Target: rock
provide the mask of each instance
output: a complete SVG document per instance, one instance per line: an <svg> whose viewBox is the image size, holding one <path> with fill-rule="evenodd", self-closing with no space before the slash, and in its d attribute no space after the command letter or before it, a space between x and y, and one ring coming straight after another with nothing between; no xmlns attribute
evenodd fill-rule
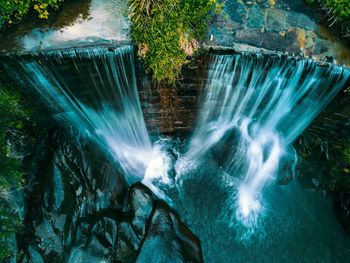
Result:
<svg viewBox="0 0 350 263"><path fill-rule="evenodd" d="M137 255L136 251L132 250L123 240L119 239L116 245L115 256L115 261L118 262L127 263L131 263L135 262Z"/></svg>
<svg viewBox="0 0 350 263"><path fill-rule="evenodd" d="M95 256L91 254L91 247L88 251L86 248L82 247L75 247L72 249L67 262L70 263L96 263L107 262L106 259L104 259L103 253L99 255L96 256L97 252L96 254L97 251L94 251Z"/></svg>
<svg viewBox="0 0 350 263"><path fill-rule="evenodd" d="M53 224L56 229L62 233L63 233L64 229L64 227L66 223L67 216L63 214L56 216L54 216L54 224Z"/></svg>
<svg viewBox="0 0 350 263"><path fill-rule="evenodd" d="M263 11L259 8L255 6L252 6L254 7L248 9L248 14L247 27L252 28L260 28L260 29L264 27L265 17L265 15Z"/></svg>
<svg viewBox="0 0 350 263"><path fill-rule="evenodd" d="M117 233L118 233L116 221L108 218L102 218L99 222L95 224L92 230L93 235L94 235L101 244L106 248L110 248L114 247L117 241Z"/></svg>
<svg viewBox="0 0 350 263"><path fill-rule="evenodd" d="M288 30L286 22L287 12L279 9L271 8L266 10L266 28L268 31L277 32Z"/></svg>
<svg viewBox="0 0 350 263"><path fill-rule="evenodd" d="M282 36L277 33L269 32L261 32L261 30L257 29L246 29L242 30L237 30L235 36L235 42L237 42L252 45L258 47L264 48L270 50L284 52L287 50L286 39Z"/></svg>
<svg viewBox="0 0 350 263"><path fill-rule="evenodd" d="M23 251L22 260L37 262L101 262L134 262L137 257L141 244L154 238L162 242L166 241L165 247L174 255L173 260L200 262L201 255L199 242L178 218L174 211L165 205L165 210L159 206L155 211L154 202L158 203L157 199L150 189L140 183L136 183L128 189L125 179L112 162L96 149L92 143L71 131L51 130L47 139L34 153L24 158L25 164L27 168L29 181L33 186L25 190L25 197L23 215L26 223L26 227L23 233L18 234L17 242L19 251ZM168 262L165 250L160 257L163 261ZM147 229L157 229L153 237ZM152 253L158 251L158 247L153 247ZM144 256L145 248L151 247L147 245L142 250ZM170 161L175 162L175 157Z"/></svg>
<svg viewBox="0 0 350 263"><path fill-rule="evenodd" d="M305 46L305 42L304 42L302 33L300 33L300 31L295 29L291 29L286 33L285 38L286 51L290 54L293 55L293 54L296 55L300 53L302 46L306 47Z"/></svg>
<svg viewBox="0 0 350 263"><path fill-rule="evenodd" d="M316 55L323 54L328 52L332 46L332 42L330 42L330 41L317 38L315 42L315 45L313 50L313 54Z"/></svg>
<svg viewBox="0 0 350 263"><path fill-rule="evenodd" d="M147 187L140 183L137 183L130 187L129 194L130 206L132 214L132 220L131 224L133 228L137 234L143 237L145 234L146 224L148 220L153 209L153 202L155 198L153 194Z"/></svg>
<svg viewBox="0 0 350 263"><path fill-rule="evenodd" d="M154 210L144 239L141 244L136 262L142 263L153 262L151 263L164 262L203 262L200 242L184 224L180 221L177 215L167 204L162 201L157 201L155 204Z"/></svg>
<svg viewBox="0 0 350 263"><path fill-rule="evenodd" d="M37 251L31 246L29 246L28 251L30 256L31 262L40 263L44 263L44 261L40 253Z"/></svg>
<svg viewBox="0 0 350 263"><path fill-rule="evenodd" d="M52 175L53 175L52 189L54 200L53 202L54 210L58 211L59 210L61 205L64 200L65 196L65 192L62 175L61 171L60 171L56 165L53 166L53 171Z"/></svg>
<svg viewBox="0 0 350 263"><path fill-rule="evenodd" d="M310 49L314 47L314 39L311 37L307 37L306 40L305 47L306 49Z"/></svg>
<svg viewBox="0 0 350 263"><path fill-rule="evenodd" d="M230 20L234 21L232 22L243 24L247 16L247 11L245 5L241 2L243 1L227 1L225 4L225 14L226 12L229 16Z"/></svg>
<svg viewBox="0 0 350 263"><path fill-rule="evenodd" d="M305 31L301 29L297 29L296 31L295 29L297 39L299 46L299 47L301 50L305 49L306 43L306 35Z"/></svg>
<svg viewBox="0 0 350 263"><path fill-rule="evenodd" d="M27 156L28 156L33 153L33 149L35 150L34 146L33 145L33 141L31 137L19 131L15 130L9 130L8 132L7 145L8 151L8 155L13 158L22 159Z"/></svg>
<svg viewBox="0 0 350 263"><path fill-rule="evenodd" d="M137 251L138 247L139 248L141 241L141 240L134 231L129 223L123 222L122 222L118 224L118 237L127 244L132 251Z"/></svg>
<svg viewBox="0 0 350 263"><path fill-rule="evenodd" d="M44 251L45 255L47 255L51 253L55 253L59 256L61 254L63 250L62 241L60 237L55 233L51 224L47 219L43 219L45 220L36 228L36 233L35 231L36 236L40 239L40 242L38 246L40 248Z"/></svg>
<svg viewBox="0 0 350 263"><path fill-rule="evenodd" d="M302 28L308 30L315 30L316 26L316 23L311 18L304 14L296 12L290 11L287 15L287 19L286 21L288 25L288 27L293 27Z"/></svg>

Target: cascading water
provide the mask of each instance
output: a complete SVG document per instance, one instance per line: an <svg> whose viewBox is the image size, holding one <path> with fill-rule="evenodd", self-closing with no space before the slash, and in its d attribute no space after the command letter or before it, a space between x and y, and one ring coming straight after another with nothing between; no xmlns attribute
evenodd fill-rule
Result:
<svg viewBox="0 0 350 263"><path fill-rule="evenodd" d="M187 153L177 162L176 166L178 179L185 173L198 167L205 158L220 141L224 141L224 147L231 149L225 152L223 169L231 176L228 183L235 194L229 202L234 209L236 220L247 229L242 239L249 236L249 228L253 229L258 223L264 209L263 192L268 183L277 177L282 159L289 155L294 156L290 145L302 132L344 85L350 74L335 66L325 67L316 66L312 61L304 60L287 60L276 58L267 58L261 55L254 56L244 55L214 55L209 70L208 81L204 90L198 123L188 147ZM239 138L232 138L232 134Z"/></svg>
<svg viewBox="0 0 350 263"><path fill-rule="evenodd" d="M287 160L293 159L290 165L295 165L296 159L290 145L302 132L344 85L349 76L348 72L336 66L319 67L313 61L277 58L260 55L212 55L209 70L208 80L203 92L198 122L186 151L175 163L176 177L180 183L184 174L199 167L210 154L218 155L226 175L222 178L229 187L228 192L233 193L227 202L234 215L234 220L244 227L242 238L248 238L262 217L266 208L263 197L263 193L269 183L281 173L280 165ZM167 198L165 193L156 186L171 185L173 182L169 175L170 166L173 161L163 150L163 142L152 144L148 133L143 115L136 82L133 48L128 46L111 50L107 48L90 48L44 52L37 58L25 57L13 65L7 65L8 74L15 74L24 85L30 83L48 103L59 107L58 117L70 123L85 133L107 152L111 154L123 169L129 182L142 181L162 198ZM67 72L56 67L57 63L62 64L59 68L65 68L65 63L74 64L75 70Z"/></svg>
<svg viewBox="0 0 350 263"><path fill-rule="evenodd" d="M85 133L99 145L112 155L125 172L126 178L130 183L144 179L144 183L156 190L152 183L154 179L167 182L167 168L164 157L158 143L153 147L147 131L139 97L135 73L134 50L130 45L113 50L106 48L89 48L61 51L48 51L42 54L41 59L23 59L19 61L19 70L16 74L9 66L7 70L14 74L25 84L30 83L49 105L57 105L61 113L57 114L58 118L68 122ZM74 72L69 72L69 83L67 83L67 73L58 71L54 64L63 63L74 63L75 68Z"/></svg>

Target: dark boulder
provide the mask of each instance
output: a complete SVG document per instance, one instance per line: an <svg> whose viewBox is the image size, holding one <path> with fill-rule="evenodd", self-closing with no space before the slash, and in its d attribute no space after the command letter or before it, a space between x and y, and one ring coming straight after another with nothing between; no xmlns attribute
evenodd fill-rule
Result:
<svg viewBox="0 0 350 263"><path fill-rule="evenodd" d="M148 222L146 235L141 244L136 262L145 263L150 262L154 263L159 262L203 262L201 248L199 240L194 235L180 220L176 212L172 209L163 201L156 201L153 210L150 221Z"/></svg>
<svg viewBox="0 0 350 263"><path fill-rule="evenodd" d="M153 204L155 197L151 190L144 185L140 183L136 183L130 187L129 194L129 199L132 216L131 224L134 230L137 234L143 238L145 234L146 224L152 212L153 208Z"/></svg>

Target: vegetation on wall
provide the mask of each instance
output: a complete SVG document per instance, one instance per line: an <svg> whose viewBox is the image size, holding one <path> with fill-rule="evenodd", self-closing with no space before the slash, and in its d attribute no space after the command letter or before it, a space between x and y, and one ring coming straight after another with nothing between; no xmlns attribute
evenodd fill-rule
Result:
<svg viewBox="0 0 350 263"><path fill-rule="evenodd" d="M57 9L64 0L2 0L0 3L0 30L4 26L9 24L13 24L18 22L22 19L31 11L35 11L40 19L47 19L49 15L49 11L52 9Z"/></svg>
<svg viewBox="0 0 350 263"><path fill-rule="evenodd" d="M312 185L313 187L317 187L328 192L337 191L339 192L344 191L350 191L350 138L344 138L337 144L331 143L318 137L313 135L311 136L306 135L301 137L299 140L300 144L297 147L298 155L300 156L299 165L303 173L299 175L299 179L308 185ZM312 178L313 182L305 182L306 178ZM311 163L311 166L307 165Z"/></svg>
<svg viewBox="0 0 350 263"><path fill-rule="evenodd" d="M132 23L131 34L138 47L140 56L144 58L148 72L152 72L155 79L159 81L173 82L179 74L182 66L186 62L186 57L192 55L198 48L198 42L202 39L208 25L214 14L221 8L217 0L130 0L130 19Z"/></svg>
<svg viewBox="0 0 350 263"><path fill-rule="evenodd" d="M9 248L10 242L21 226L20 216L8 199L11 192L14 193L20 189L21 189L24 182L23 178L21 161L22 160L10 157L9 148L7 142L7 135L12 130L21 131L24 127L24 121L31 112L28 110L24 109L20 93L14 89L7 86L0 79L0 261L11 255L12 252Z"/></svg>
<svg viewBox="0 0 350 263"><path fill-rule="evenodd" d="M346 35L346 36L350 36L350 1L348 0L305 0L309 3L312 4L319 3L331 18L330 21L331 25L335 23L337 23L343 28Z"/></svg>

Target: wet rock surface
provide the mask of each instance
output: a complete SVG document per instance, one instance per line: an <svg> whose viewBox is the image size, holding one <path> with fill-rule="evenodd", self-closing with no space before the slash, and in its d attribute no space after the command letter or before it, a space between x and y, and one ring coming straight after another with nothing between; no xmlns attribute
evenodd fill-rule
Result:
<svg viewBox="0 0 350 263"><path fill-rule="evenodd" d="M240 44L244 44L238 48L244 50L250 49L247 45L269 50L287 53L291 55L300 55L312 58L316 60L332 62L345 65L350 67L350 56L348 55L350 48L349 41L335 35L330 32L337 32L337 28L333 25L329 30L330 23L322 13L309 6L304 0L297 0L293 1L287 0L255 0L251 1L241 0L236 1L226 1L223 9L223 13L218 16L208 32L207 40L207 44L214 46L222 46L231 47ZM210 35L213 35L214 41L210 43Z"/></svg>
<svg viewBox="0 0 350 263"><path fill-rule="evenodd" d="M141 244L139 251L139 255L136 262L202 262L202 254L199 240L192 233L180 220L177 214L173 210L169 208L167 204L162 201L157 201L155 204L150 221L148 223L148 227L146 235ZM156 254L154 248L158 248Z"/></svg>
<svg viewBox="0 0 350 263"><path fill-rule="evenodd" d="M20 252L15 260L20 262L136 262L168 262L166 258L172 258L174 262L202 262L201 250L199 241L181 221L174 210L169 207L165 202L159 200L147 187L140 183L128 186L120 169L106 156L97 150L88 139L79 135L76 131L52 128L45 137L45 131L39 136L36 147L32 147L32 152L24 157L23 161L27 171L26 178L31 185L24 192L24 203L25 207L24 220L25 229L17 235L17 245ZM148 255L158 255L158 261Z"/></svg>

